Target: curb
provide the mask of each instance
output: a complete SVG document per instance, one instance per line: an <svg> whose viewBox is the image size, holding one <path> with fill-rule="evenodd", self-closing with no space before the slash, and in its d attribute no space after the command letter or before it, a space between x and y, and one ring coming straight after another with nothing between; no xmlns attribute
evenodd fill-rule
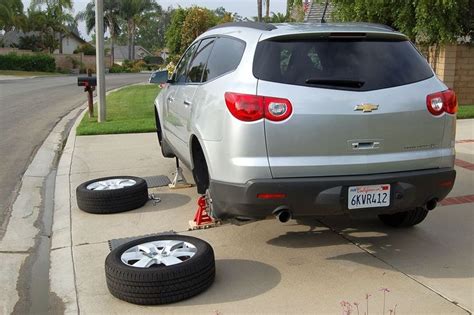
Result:
<svg viewBox="0 0 474 315"><path fill-rule="evenodd" d="M86 102L78 108L83 111L77 116L67 138L65 146L60 157L57 169L54 199L54 207L50 255L50 269L49 273L50 285L50 291L63 301L65 309L64 314L75 314L79 313L79 303L77 293L74 260L74 246L72 238L71 191L75 188L70 183L71 169L76 140L76 129L84 116L88 111ZM144 83L137 83L120 87L106 92L106 95L131 86L140 85Z"/></svg>

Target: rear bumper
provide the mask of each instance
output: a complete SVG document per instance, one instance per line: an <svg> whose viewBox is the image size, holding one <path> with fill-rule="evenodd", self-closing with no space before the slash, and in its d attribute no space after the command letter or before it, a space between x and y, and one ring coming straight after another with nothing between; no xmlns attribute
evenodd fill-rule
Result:
<svg viewBox="0 0 474 315"><path fill-rule="evenodd" d="M251 180L244 184L225 183L211 180L210 186L212 194L213 215L222 219L236 217L240 217L260 219L270 216L275 209L282 207L289 209L294 217L348 214L355 216L370 216L385 213L394 213L417 207L422 207L430 200L435 199L439 201L445 198L451 190L457 173L453 168L436 169L369 175L298 178ZM347 205L348 191L348 186L367 185L375 184L391 184L390 206L386 207L349 210ZM258 199L256 195L261 193L284 193L287 197L280 199Z"/></svg>

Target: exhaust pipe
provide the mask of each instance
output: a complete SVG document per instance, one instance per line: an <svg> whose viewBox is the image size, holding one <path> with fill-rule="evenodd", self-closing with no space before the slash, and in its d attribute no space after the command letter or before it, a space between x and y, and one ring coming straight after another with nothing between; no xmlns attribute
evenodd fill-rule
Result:
<svg viewBox="0 0 474 315"><path fill-rule="evenodd" d="M292 217L291 211L290 211L287 209L278 209L273 212L273 213L275 216L279 221L279 222L284 223L288 222Z"/></svg>
<svg viewBox="0 0 474 315"><path fill-rule="evenodd" d="M437 204L437 199L433 199L429 200L426 204L426 209L428 210L432 210L436 208Z"/></svg>

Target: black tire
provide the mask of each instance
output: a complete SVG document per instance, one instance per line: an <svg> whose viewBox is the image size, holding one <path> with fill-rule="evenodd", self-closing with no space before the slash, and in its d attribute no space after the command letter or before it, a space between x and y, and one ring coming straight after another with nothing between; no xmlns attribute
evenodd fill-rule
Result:
<svg viewBox="0 0 474 315"><path fill-rule="evenodd" d="M85 212L97 214L106 214L117 213L126 211L136 209L144 205L148 200L148 189L146 181L142 178L130 176L114 176L95 179L83 183L76 188L76 195L78 207ZM113 179L117 179L118 178L129 179L133 180L137 183L131 186L113 190L92 190L87 188L87 186L95 182Z"/></svg>
<svg viewBox="0 0 474 315"><path fill-rule="evenodd" d="M403 212L387 215L389 214L379 215L379 218L385 225L393 227L411 227L420 223L425 219L428 213L428 210L421 208L415 208L415 209Z"/></svg>
<svg viewBox="0 0 474 315"><path fill-rule="evenodd" d="M159 235L138 239L120 246L109 253L105 261L105 269L107 285L111 294L117 298L134 304L147 305L155 305L172 303L187 299L204 291L213 284L215 276L215 261L213 249L207 242L193 237L178 235ZM127 265L121 261L121 255L128 249L137 245L156 240L180 240L190 243L196 247L197 251L194 256L178 264L169 266L157 265L147 268L139 268Z"/></svg>

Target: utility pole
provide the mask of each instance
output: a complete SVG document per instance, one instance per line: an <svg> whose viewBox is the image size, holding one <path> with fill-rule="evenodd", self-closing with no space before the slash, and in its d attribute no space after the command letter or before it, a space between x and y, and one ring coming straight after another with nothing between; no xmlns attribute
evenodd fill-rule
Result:
<svg viewBox="0 0 474 315"><path fill-rule="evenodd" d="M96 40L96 70L97 82L98 104L98 122L106 122L106 109L105 86L105 76L104 53L104 27L103 4L103 0L95 0L95 7L96 11L95 18Z"/></svg>

